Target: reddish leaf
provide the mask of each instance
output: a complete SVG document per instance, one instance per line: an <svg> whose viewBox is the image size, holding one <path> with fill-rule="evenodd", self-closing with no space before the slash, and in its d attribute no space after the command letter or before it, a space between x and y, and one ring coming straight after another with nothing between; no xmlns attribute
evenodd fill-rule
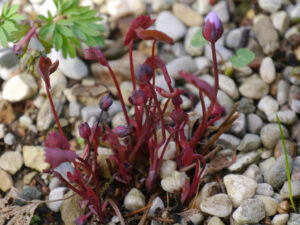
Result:
<svg viewBox="0 0 300 225"><path fill-rule="evenodd" d="M75 160L78 157L76 153L70 150L62 150L58 148L46 148L45 151L45 161L49 163L53 169L54 168L55 168L64 162L71 162Z"/></svg>
<svg viewBox="0 0 300 225"><path fill-rule="evenodd" d="M179 125L183 122L186 122L188 119L188 114L186 113L182 110L181 109L179 110L174 109L171 113L170 116L171 118L175 123Z"/></svg>
<svg viewBox="0 0 300 225"><path fill-rule="evenodd" d="M184 93L184 90L176 88L174 91L175 92L168 92L158 86L156 86L156 91L162 96L166 98L175 98L179 96L180 96L180 94Z"/></svg>
<svg viewBox="0 0 300 225"><path fill-rule="evenodd" d="M51 87L50 82L50 78L49 78L51 73L55 72L58 67L59 63L58 59L57 61L55 61L52 65L50 58L42 56L39 60L39 68L42 78L44 81L47 89L50 89Z"/></svg>
<svg viewBox="0 0 300 225"><path fill-rule="evenodd" d="M49 148L55 148L66 149L70 149L70 145L67 138L58 133L54 131L50 131L44 143L45 146Z"/></svg>
<svg viewBox="0 0 300 225"><path fill-rule="evenodd" d="M169 44L174 44L174 43L173 39L164 33L156 30L146 30L139 27L135 30L138 37L142 39L143 40L154 40L163 42Z"/></svg>
<svg viewBox="0 0 300 225"><path fill-rule="evenodd" d="M146 29L152 25L155 21L156 20L151 20L151 17L147 15L148 16L141 15L135 19L131 22L130 27L126 35L124 42L124 46L130 45L129 44L130 42L135 40L137 37L136 32L135 30L140 27L144 29Z"/></svg>
<svg viewBox="0 0 300 225"><path fill-rule="evenodd" d="M188 147L189 148L183 149L183 154L181 160L182 158L182 162L184 166L189 166L193 161L193 153L192 149Z"/></svg>
<svg viewBox="0 0 300 225"><path fill-rule="evenodd" d="M131 104L136 105L140 105L138 106L145 105L148 99L148 98L146 94L143 90L139 89L140 90L133 91L131 96L128 99Z"/></svg>
<svg viewBox="0 0 300 225"><path fill-rule="evenodd" d="M85 50L84 57L87 60L98 60L101 65L106 66L108 65L108 62L105 56L100 49L93 47L89 47Z"/></svg>
<svg viewBox="0 0 300 225"><path fill-rule="evenodd" d="M211 101L216 102L216 95L213 88L205 81L200 79L194 75L192 74L187 73L182 71L179 71L179 74L190 83L196 86L199 90L200 91L204 92L211 100Z"/></svg>

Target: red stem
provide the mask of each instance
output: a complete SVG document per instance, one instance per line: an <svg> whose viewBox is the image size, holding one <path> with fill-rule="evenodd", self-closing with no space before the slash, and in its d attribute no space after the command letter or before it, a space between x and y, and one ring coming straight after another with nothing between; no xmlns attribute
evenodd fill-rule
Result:
<svg viewBox="0 0 300 225"><path fill-rule="evenodd" d="M53 101L49 90L46 86L47 97L48 96L51 107L54 117L56 121L56 123L58 127L59 131L62 136L64 136L64 135L61 125L59 121L58 114L57 116L56 110L54 106Z"/></svg>
<svg viewBox="0 0 300 225"><path fill-rule="evenodd" d="M135 92L136 88L135 76L134 72L133 59L132 47L133 49L133 40L130 41L129 50L130 66L131 73L131 77L133 85L133 89Z"/></svg>
<svg viewBox="0 0 300 225"><path fill-rule="evenodd" d="M212 57L213 59L213 67L214 73L215 83L214 87L216 96L217 96L219 84L218 66L217 62L216 53L215 46L215 42L211 42Z"/></svg>
<svg viewBox="0 0 300 225"><path fill-rule="evenodd" d="M110 73L112 77L116 88L120 99L121 104L124 114L127 124L128 126L130 123L130 121L128 115L127 110L125 106L124 100L119 86L118 82L114 73L110 66L111 65L107 65L107 69L108 68Z"/></svg>

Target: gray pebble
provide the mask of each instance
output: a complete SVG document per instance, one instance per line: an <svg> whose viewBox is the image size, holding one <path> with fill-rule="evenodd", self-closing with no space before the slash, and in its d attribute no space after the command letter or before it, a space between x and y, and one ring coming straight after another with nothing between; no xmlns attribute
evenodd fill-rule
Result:
<svg viewBox="0 0 300 225"><path fill-rule="evenodd" d="M276 97L276 99L279 105L281 106L287 103L288 101L289 95L290 85L287 81L283 80L280 80L278 83Z"/></svg>
<svg viewBox="0 0 300 225"><path fill-rule="evenodd" d="M246 200L235 210L233 214L233 218L237 223L242 224L247 224L260 223L258 222L265 218L266 215L265 214L264 205L260 200L256 199L249 199L247 200Z"/></svg>
<svg viewBox="0 0 300 225"><path fill-rule="evenodd" d="M269 149L273 149L275 146L277 142L277 141L281 139L281 137L278 125L277 123L271 123L264 126L263 127L260 132L260 137L264 146ZM284 137L284 138L288 138L289 134L287 129L282 125L281 125Z"/></svg>
<svg viewBox="0 0 300 225"><path fill-rule="evenodd" d="M259 183L263 181L263 176L259 167L255 164L251 164L243 174L243 175L253 179L254 180L258 182L256 183Z"/></svg>
<svg viewBox="0 0 300 225"><path fill-rule="evenodd" d="M17 141L16 142L16 137L11 133L10 132L8 133L4 136L4 143L11 146L11 145L15 145Z"/></svg>
<svg viewBox="0 0 300 225"><path fill-rule="evenodd" d="M256 194L259 195L270 196L270 197L274 195L274 191L272 186L270 184L266 183L258 183L257 189L256 190Z"/></svg>
<svg viewBox="0 0 300 225"><path fill-rule="evenodd" d="M245 152L249 151L254 150L260 147L261 143L260 137L258 135L254 134L245 134L240 144L237 148L239 150Z"/></svg>

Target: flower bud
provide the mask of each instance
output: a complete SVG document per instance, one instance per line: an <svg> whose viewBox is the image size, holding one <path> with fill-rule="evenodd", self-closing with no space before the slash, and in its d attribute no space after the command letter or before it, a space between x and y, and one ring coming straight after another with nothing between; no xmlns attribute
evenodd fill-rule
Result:
<svg viewBox="0 0 300 225"><path fill-rule="evenodd" d="M112 104L112 99L111 99L109 94L106 95L100 99L99 105L102 110L104 111L108 111L109 108Z"/></svg>
<svg viewBox="0 0 300 225"><path fill-rule="evenodd" d="M113 133L117 135L119 137L124 137L129 135L131 131L129 128L129 127L122 125L120 125L113 129Z"/></svg>
<svg viewBox="0 0 300 225"><path fill-rule="evenodd" d="M77 225L85 225L87 223L88 219L88 217L84 215L83 215L79 216L79 217L75 219L74 223Z"/></svg>
<svg viewBox="0 0 300 225"><path fill-rule="evenodd" d="M170 116L173 121L177 124L179 125L183 122L186 122L188 120L188 116L187 113L186 113L182 110L178 110L174 109L171 113Z"/></svg>
<svg viewBox="0 0 300 225"><path fill-rule="evenodd" d="M147 64L141 64L143 65L138 65L138 68L136 74L137 78L141 83L145 83L149 82L153 75L153 71L151 66Z"/></svg>
<svg viewBox="0 0 300 225"><path fill-rule="evenodd" d="M180 106L183 102L181 97L179 96L175 96L177 97L172 98L172 102L174 106Z"/></svg>
<svg viewBox="0 0 300 225"><path fill-rule="evenodd" d="M145 105L148 99L147 94L146 96L145 92L140 89L139 90L133 91L131 96L128 98L129 102L133 105L137 105L142 106L140 105Z"/></svg>
<svg viewBox="0 0 300 225"><path fill-rule="evenodd" d="M225 114L225 108L218 103L216 103L213 108L212 113L213 116L221 115L221 116Z"/></svg>
<svg viewBox="0 0 300 225"><path fill-rule="evenodd" d="M223 32L223 26L221 21L216 13L212 11L205 17L205 19L204 23L202 27L202 33L204 37L207 41L214 42L215 42L222 36Z"/></svg>
<svg viewBox="0 0 300 225"><path fill-rule="evenodd" d="M79 133L81 137L87 140L90 136L91 134L91 130L87 122L82 123L79 127Z"/></svg>

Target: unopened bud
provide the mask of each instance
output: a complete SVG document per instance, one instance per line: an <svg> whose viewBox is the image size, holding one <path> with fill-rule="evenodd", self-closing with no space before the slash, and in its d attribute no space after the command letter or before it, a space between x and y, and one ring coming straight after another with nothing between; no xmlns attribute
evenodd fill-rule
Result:
<svg viewBox="0 0 300 225"><path fill-rule="evenodd" d="M212 11L205 17L205 19L204 23L202 27L202 32L203 36L206 40L211 42L215 42L222 36L223 32L223 26L221 21L216 13Z"/></svg>
<svg viewBox="0 0 300 225"><path fill-rule="evenodd" d="M131 131L129 128L129 127L122 125L120 125L113 129L113 133L117 135L119 137L124 137L129 135Z"/></svg>
<svg viewBox="0 0 300 225"><path fill-rule="evenodd" d="M153 75L153 71L151 66L147 64L141 64L143 65L139 65L136 73L137 77L137 78L141 83L145 83L149 82Z"/></svg>
<svg viewBox="0 0 300 225"><path fill-rule="evenodd" d="M148 98L147 96L143 90L139 89L140 90L133 91L131 96L128 99L131 104L135 105L139 105L139 106L147 104L146 103Z"/></svg>
<svg viewBox="0 0 300 225"><path fill-rule="evenodd" d="M106 95L100 99L99 105L102 110L104 111L108 111L109 108L112 104L112 99L111 99L109 94Z"/></svg>
<svg viewBox="0 0 300 225"><path fill-rule="evenodd" d="M82 138L87 139L89 138L91 134L91 130L87 122L82 123L79 127L79 133Z"/></svg>

